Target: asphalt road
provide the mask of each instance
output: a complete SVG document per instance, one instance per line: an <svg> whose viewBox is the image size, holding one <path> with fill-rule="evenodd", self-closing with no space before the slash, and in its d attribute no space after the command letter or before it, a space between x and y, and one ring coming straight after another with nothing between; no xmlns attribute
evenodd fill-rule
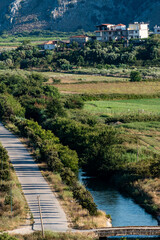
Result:
<svg viewBox="0 0 160 240"><path fill-rule="evenodd" d="M40 230L41 228L40 216L38 202L37 197L40 196L40 202L44 226L44 230L57 231L65 232L68 229L66 216L56 197L52 192L49 186L43 177L37 165L33 159L30 155L28 151L16 136L15 136L10 132L0 123L0 141L7 151L14 168L18 177L20 183L21 183L23 191L29 206L34 218L35 223L33 230Z"/></svg>

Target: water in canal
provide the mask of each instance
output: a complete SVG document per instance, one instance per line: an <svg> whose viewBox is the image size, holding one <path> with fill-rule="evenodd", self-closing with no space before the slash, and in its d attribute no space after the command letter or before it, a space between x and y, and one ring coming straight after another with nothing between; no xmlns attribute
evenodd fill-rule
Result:
<svg viewBox="0 0 160 240"><path fill-rule="evenodd" d="M106 214L110 214L112 218L112 224L114 227L119 226L156 226L158 225L157 220L153 218L150 214L146 213L144 209L142 208L137 204L129 197L125 196L118 191L117 189L110 185L106 182L101 180L97 180L96 178L91 178L87 177L81 172L80 171L79 178L79 179L86 187L91 193L93 197L95 202L100 210L102 210L106 212Z"/></svg>

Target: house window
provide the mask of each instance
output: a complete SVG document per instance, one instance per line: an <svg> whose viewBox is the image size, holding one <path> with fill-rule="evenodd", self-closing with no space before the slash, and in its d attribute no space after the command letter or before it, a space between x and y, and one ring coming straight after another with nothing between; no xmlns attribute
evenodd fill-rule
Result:
<svg viewBox="0 0 160 240"><path fill-rule="evenodd" d="M109 32L109 35L111 35L111 32Z"/></svg>

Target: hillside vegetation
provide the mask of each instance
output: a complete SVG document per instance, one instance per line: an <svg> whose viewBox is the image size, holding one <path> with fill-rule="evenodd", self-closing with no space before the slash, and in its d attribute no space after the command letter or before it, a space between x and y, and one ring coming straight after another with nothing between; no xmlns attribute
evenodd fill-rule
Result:
<svg viewBox="0 0 160 240"><path fill-rule="evenodd" d="M134 21L145 21L150 22L151 29L155 24L159 24L160 20L159 12L160 8L160 4L158 0L151 1L145 0L122 0L124 1L116 0L98 0L100 1L92 0L58 0L47 0L43 1L33 0L24 0L26 1L18 0L0 0L0 30L9 30L13 32L17 32L30 31L34 29L45 29L65 31L75 31L78 29L83 29L86 31L95 29L95 25L102 23L122 23L127 24Z"/></svg>

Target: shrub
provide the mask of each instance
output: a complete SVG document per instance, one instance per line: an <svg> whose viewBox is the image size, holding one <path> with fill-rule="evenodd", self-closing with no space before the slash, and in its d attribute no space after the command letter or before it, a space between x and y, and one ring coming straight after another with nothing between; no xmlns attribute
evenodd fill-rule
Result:
<svg viewBox="0 0 160 240"><path fill-rule="evenodd" d="M13 115L19 116L20 117L24 117L25 113L25 110L18 101L18 100L15 99L12 95L6 94L2 94L0 97L0 117L3 118L9 118Z"/></svg>
<svg viewBox="0 0 160 240"><path fill-rule="evenodd" d="M137 71L131 71L130 76L130 81L132 82L141 81L142 79L141 73Z"/></svg>
<svg viewBox="0 0 160 240"><path fill-rule="evenodd" d="M68 97L65 103L64 107L68 108L69 109L76 109L77 108L82 109L84 105L84 103L81 97L79 96L70 96L72 97Z"/></svg>
<svg viewBox="0 0 160 240"><path fill-rule="evenodd" d="M10 179L9 163L9 159L6 149L4 148L0 145L0 179L7 181Z"/></svg>
<svg viewBox="0 0 160 240"><path fill-rule="evenodd" d="M74 186L76 184L77 180L76 176L75 175L71 170L70 168L64 168L61 170L61 174L60 174L62 179L66 184L70 186Z"/></svg>
<svg viewBox="0 0 160 240"><path fill-rule="evenodd" d="M47 115L52 118L54 118L59 115L60 116L65 116L65 112L60 100L61 99L55 98L51 98L53 99L49 102L48 103L46 108L47 112Z"/></svg>
<svg viewBox="0 0 160 240"><path fill-rule="evenodd" d="M18 240L18 239L12 236L10 236L6 233L2 233L4 234L0 234L0 240Z"/></svg>
<svg viewBox="0 0 160 240"><path fill-rule="evenodd" d="M75 184L77 185L73 186L73 196L78 202L81 206L89 211L90 215L97 215L97 206L94 202L93 198L90 192L83 186L79 184Z"/></svg>

